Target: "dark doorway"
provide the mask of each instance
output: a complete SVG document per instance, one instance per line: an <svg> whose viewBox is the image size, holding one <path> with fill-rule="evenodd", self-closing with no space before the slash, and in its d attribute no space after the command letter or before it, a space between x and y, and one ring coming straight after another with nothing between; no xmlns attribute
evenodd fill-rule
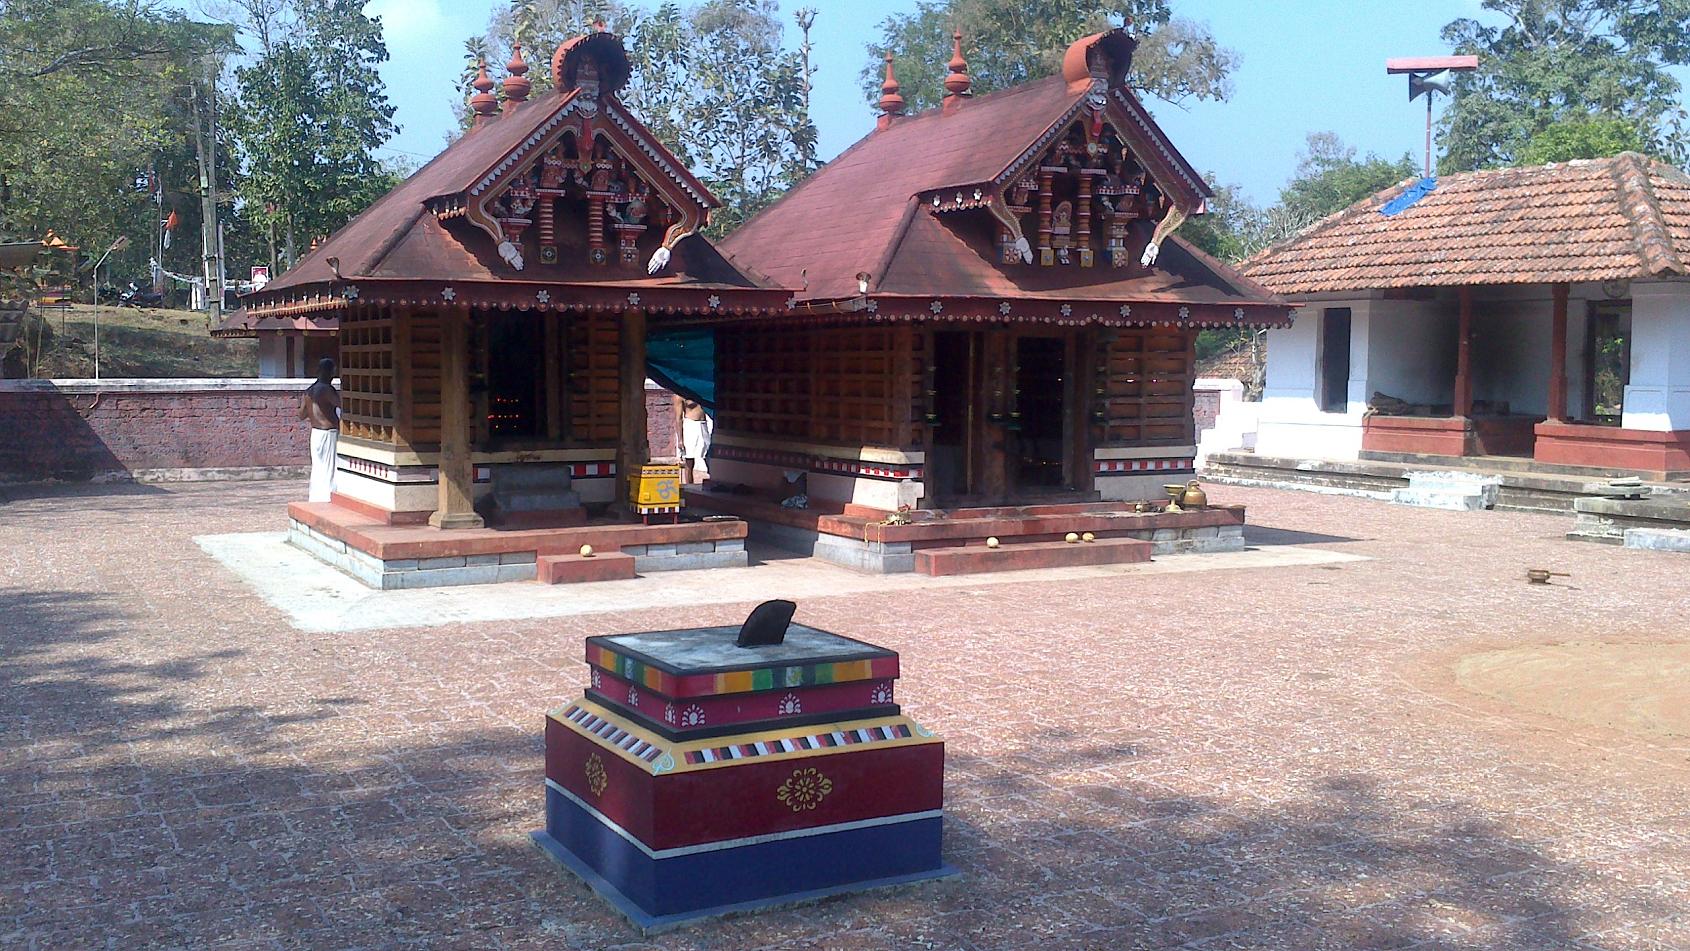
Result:
<svg viewBox="0 0 1690 951"><path fill-rule="evenodd" d="M1014 442L1016 449L1012 462L1016 476L1016 487L1023 489L1058 489L1071 487L1066 465L1067 408L1069 383L1067 341L1057 337L1021 337L1016 342L1017 433Z"/></svg>
<svg viewBox="0 0 1690 951"><path fill-rule="evenodd" d="M1585 367L1585 419L1601 424L1619 426L1623 413L1624 390L1629 383L1629 359L1631 328L1631 308L1629 302L1593 304L1589 314Z"/></svg>
<svg viewBox="0 0 1690 951"><path fill-rule="evenodd" d="M1328 308L1323 310L1320 331L1318 398L1319 409L1324 412L1348 412L1348 387L1351 365L1351 312L1349 308Z"/></svg>
<svg viewBox="0 0 1690 951"><path fill-rule="evenodd" d="M951 504L957 500L978 494L974 435L977 425L974 395L980 344L978 332L940 331L933 335L932 418L930 422L932 437L932 451L928 463L929 484L936 504Z"/></svg>
<svg viewBox="0 0 1690 951"><path fill-rule="evenodd" d="M486 328L488 355L487 388L487 432L493 441L530 439L545 433L544 372L544 334L540 320L531 314L516 312L494 312L488 316Z"/></svg>

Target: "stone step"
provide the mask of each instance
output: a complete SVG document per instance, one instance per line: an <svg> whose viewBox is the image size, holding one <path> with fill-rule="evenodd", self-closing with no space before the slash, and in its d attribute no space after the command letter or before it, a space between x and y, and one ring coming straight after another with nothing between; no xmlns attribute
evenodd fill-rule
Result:
<svg viewBox="0 0 1690 951"><path fill-rule="evenodd" d="M1454 511L1481 511L1490 507L1484 493L1446 490L1421 490L1420 489L1398 489L1392 494L1391 501L1397 504Z"/></svg>
<svg viewBox="0 0 1690 951"><path fill-rule="evenodd" d="M1064 541L1007 544L994 549L981 544L916 550L914 554L914 571L928 575L941 576L1042 568L1147 562L1151 560L1152 544L1142 540L1127 538L1106 538L1090 542L1068 543Z"/></svg>
<svg viewBox="0 0 1690 951"><path fill-rule="evenodd" d="M636 565L634 556L620 552L601 552L588 557L579 554L543 555L538 557L536 580L545 584L555 584L630 579L636 577Z"/></svg>
<svg viewBox="0 0 1690 951"><path fill-rule="evenodd" d="M1682 529L1631 528L1623 531L1623 546L1627 548L1690 553L1690 530Z"/></svg>

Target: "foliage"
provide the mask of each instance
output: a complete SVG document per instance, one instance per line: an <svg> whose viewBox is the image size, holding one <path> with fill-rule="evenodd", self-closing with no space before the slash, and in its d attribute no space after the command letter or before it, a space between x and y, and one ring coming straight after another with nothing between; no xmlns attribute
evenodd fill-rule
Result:
<svg viewBox="0 0 1690 951"><path fill-rule="evenodd" d="M1647 152L1649 147L1636 124L1624 119L1591 116L1570 118L1557 121L1535 134L1517 153L1516 162L1522 165L1536 165L1580 159L1604 158L1628 151Z"/></svg>
<svg viewBox="0 0 1690 951"><path fill-rule="evenodd" d="M1529 156L1604 149L1620 141L1682 163L1687 156L1686 114L1679 101L1681 85L1668 68L1690 63L1690 4L1682 0L1483 0L1483 9L1506 19L1504 26L1490 26L1470 18L1457 19L1444 28L1443 37L1460 53L1480 56L1477 72L1457 74L1450 103L1439 123L1444 150L1439 169L1453 172L1520 164ZM1532 143L1556 124L1571 120L1599 121L1602 125L1561 131L1528 153Z"/></svg>
<svg viewBox="0 0 1690 951"><path fill-rule="evenodd" d="M891 49L902 96L911 112L940 104L956 29L962 32L972 92L977 95L1058 73L1065 50L1076 40L1129 19L1140 39L1129 81L1142 90L1172 103L1190 100L1225 100L1231 93L1230 76L1238 64L1237 54L1220 46L1202 23L1172 16L1168 0L922 0L913 13L890 16L880 24L881 37L867 48L871 58L859 76L867 100L878 101L884 74L883 54Z"/></svg>
<svg viewBox="0 0 1690 951"><path fill-rule="evenodd" d="M187 20L181 13L139 0L0 0L0 231L33 238L52 230L94 258L121 236L129 236L132 248L119 257L127 268L145 264L156 219L146 185L146 172L182 141L184 133L183 91L232 40L229 30Z"/></svg>
<svg viewBox="0 0 1690 951"><path fill-rule="evenodd" d="M815 168L816 133L804 106L802 65L798 56L781 50L782 27L774 0L711 0L688 8L666 1L648 13L621 2L589 3L578 0L518 0L494 16L486 35L466 42L468 56L487 55L489 63L503 64L514 41L522 44L536 93L551 86L550 57L559 44L591 28L595 18L624 37L633 72L619 98L723 201L707 233L716 236L729 230Z"/></svg>
<svg viewBox="0 0 1690 951"><path fill-rule="evenodd" d="M261 48L256 61L235 71L239 104L230 119L244 172L238 193L249 215L261 224L274 225L302 242L331 233L394 186L398 180L373 152L396 132L378 65L388 59L379 19L363 15L361 0L287 0L286 4L256 0L247 7L249 31L259 37ZM284 15L291 26L284 31L272 27Z"/></svg>
<svg viewBox="0 0 1690 951"><path fill-rule="evenodd" d="M1393 162L1371 153L1358 160L1355 148L1345 145L1334 132L1309 133L1293 177L1281 191L1278 201L1291 217L1311 223L1408 178L1418 178L1422 170L1408 153Z"/></svg>

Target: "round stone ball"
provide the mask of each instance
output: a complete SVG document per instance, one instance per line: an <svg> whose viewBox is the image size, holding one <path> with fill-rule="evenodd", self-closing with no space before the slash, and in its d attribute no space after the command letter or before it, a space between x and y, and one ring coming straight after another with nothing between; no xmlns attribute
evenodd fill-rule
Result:
<svg viewBox="0 0 1690 951"><path fill-rule="evenodd" d="M1086 532L1081 536L1083 541L1088 543L1097 541L1094 533L1090 532Z"/></svg>
<svg viewBox="0 0 1690 951"><path fill-rule="evenodd" d="M594 548L589 544L585 544L580 547L579 553L583 557L592 557L594 554Z"/></svg>
<svg viewBox="0 0 1690 951"><path fill-rule="evenodd" d="M1080 541L1080 535L1070 532L1065 535L1065 542L1072 544Z"/></svg>
<svg viewBox="0 0 1690 951"><path fill-rule="evenodd" d="M988 548L995 549L999 547L1001 541L995 536L991 536L986 539L985 543Z"/></svg>

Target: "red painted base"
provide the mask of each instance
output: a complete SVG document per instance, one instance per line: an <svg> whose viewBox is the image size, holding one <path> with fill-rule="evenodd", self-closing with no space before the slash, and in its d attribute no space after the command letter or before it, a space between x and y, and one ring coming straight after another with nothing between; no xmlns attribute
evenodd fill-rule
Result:
<svg viewBox="0 0 1690 951"><path fill-rule="evenodd" d="M546 584L557 584L629 579L636 577L634 557L620 552L605 552L587 556L576 554L538 556L537 561L537 580Z"/></svg>
<svg viewBox="0 0 1690 951"><path fill-rule="evenodd" d="M1408 417L1373 415L1365 418L1363 425L1362 451L1374 452L1456 456L1472 455L1474 448L1470 421L1463 417Z"/></svg>
<svg viewBox="0 0 1690 951"><path fill-rule="evenodd" d="M929 575L941 576L1039 568L1149 562L1153 546L1149 542L1125 538L1103 538L1090 542L1067 543L1063 541L1007 544L995 549L980 545L916 550L914 557L915 571Z"/></svg>
<svg viewBox="0 0 1690 951"><path fill-rule="evenodd" d="M1535 426L1536 440L1533 458L1546 463L1632 472L1656 478L1690 478L1690 430L1655 432L1561 422L1546 421Z"/></svg>
<svg viewBox="0 0 1690 951"><path fill-rule="evenodd" d="M516 530L492 528L443 530L423 525L396 525L341 504L294 502L288 506L289 517L328 537L383 561L527 552L564 555L576 553L584 543L601 552L616 552L628 545L658 545L744 539L748 531L744 522L730 520L650 526L603 520L576 527Z"/></svg>
<svg viewBox="0 0 1690 951"><path fill-rule="evenodd" d="M343 507L361 515L374 519L386 525L426 525L432 512L428 511L394 511L337 493L331 493L331 504Z"/></svg>

